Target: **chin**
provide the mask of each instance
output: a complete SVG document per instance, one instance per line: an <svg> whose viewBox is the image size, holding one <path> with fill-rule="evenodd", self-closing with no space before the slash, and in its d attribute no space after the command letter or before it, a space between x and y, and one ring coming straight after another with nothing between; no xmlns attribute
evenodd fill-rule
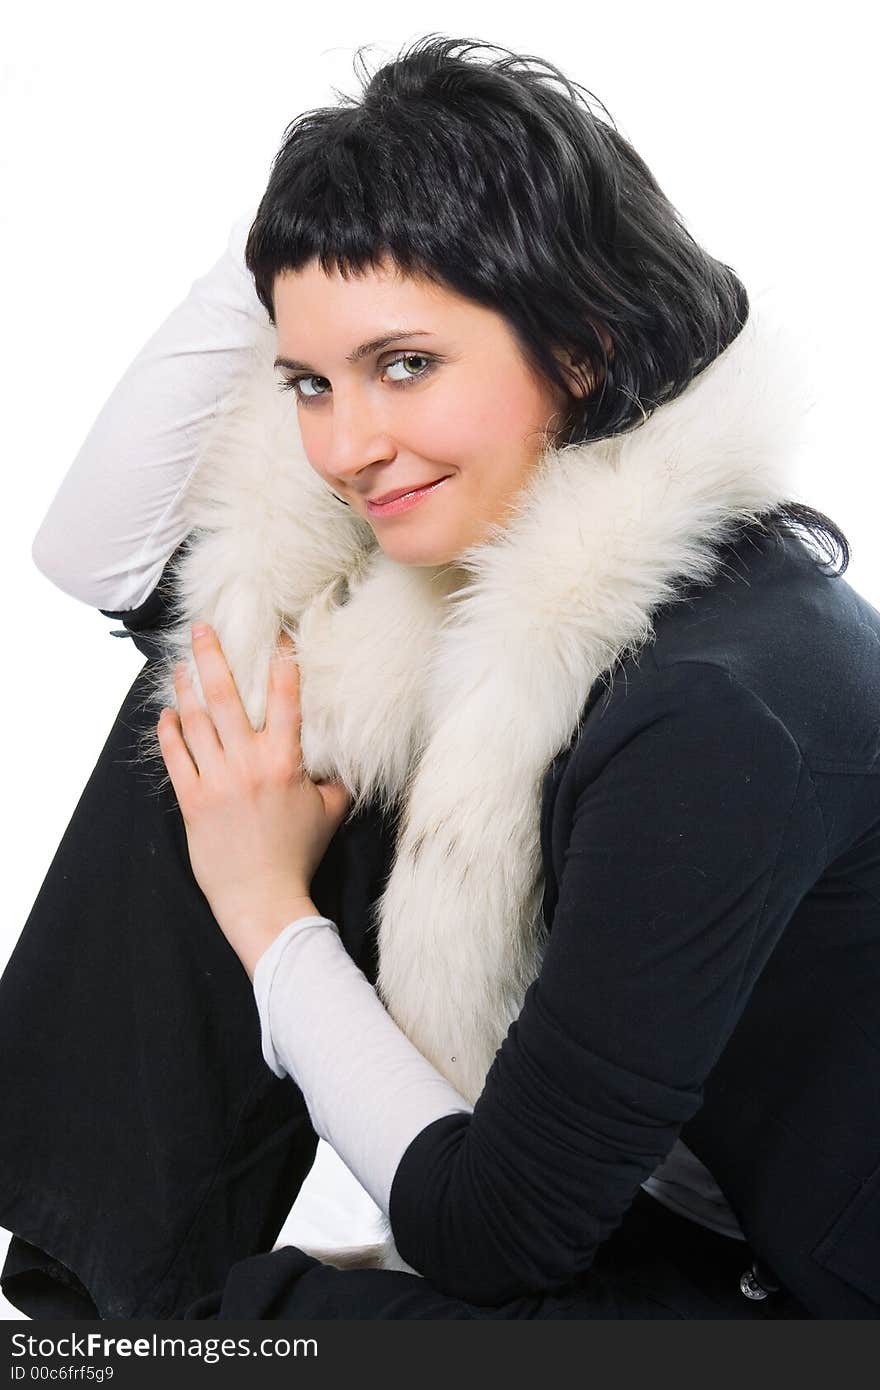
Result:
<svg viewBox="0 0 880 1390"><path fill-rule="evenodd" d="M419 543L419 539L414 535L408 538L401 535L393 539L387 536L383 538L377 530L376 534L379 545L389 558L399 563L416 567L434 567L451 563L463 547L441 542L432 543L428 542Z"/></svg>
<svg viewBox="0 0 880 1390"><path fill-rule="evenodd" d="M401 548L396 549L392 547L382 546L382 548L389 558L400 564L415 567L435 567L450 563L453 558L452 554L431 552L431 553L405 551Z"/></svg>

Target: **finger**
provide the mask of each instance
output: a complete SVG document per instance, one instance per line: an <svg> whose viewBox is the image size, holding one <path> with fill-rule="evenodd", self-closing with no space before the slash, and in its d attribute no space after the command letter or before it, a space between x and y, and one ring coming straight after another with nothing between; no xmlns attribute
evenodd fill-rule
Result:
<svg viewBox="0 0 880 1390"><path fill-rule="evenodd" d="M202 776L212 764L222 758L223 750L211 717L206 711L197 695L184 661L175 666L174 684L177 697L179 726L185 739L197 774Z"/></svg>
<svg viewBox="0 0 880 1390"><path fill-rule="evenodd" d="M320 792L323 800L326 813L332 819L340 823L350 808L352 801L351 795L344 783L338 782L315 783Z"/></svg>
<svg viewBox="0 0 880 1390"><path fill-rule="evenodd" d="M205 631L199 634L193 632L193 652L207 709L222 747L227 750L243 746L254 733L217 635L210 626L205 625Z"/></svg>
<svg viewBox="0 0 880 1390"><path fill-rule="evenodd" d="M293 643L286 632L282 630L279 640L273 652L270 662L265 727L270 737L286 749L292 749L301 762L301 730L300 673Z"/></svg>
<svg viewBox="0 0 880 1390"><path fill-rule="evenodd" d="M178 800L181 806L188 802L198 782L198 773L184 741L179 718L175 711L169 708L162 708L157 726L157 735L162 755Z"/></svg>

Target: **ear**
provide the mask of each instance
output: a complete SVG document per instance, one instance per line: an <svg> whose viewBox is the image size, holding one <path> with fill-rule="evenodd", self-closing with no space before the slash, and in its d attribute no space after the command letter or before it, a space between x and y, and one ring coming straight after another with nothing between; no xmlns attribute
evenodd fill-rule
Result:
<svg viewBox="0 0 880 1390"><path fill-rule="evenodd" d="M601 382L603 373L602 367L595 368L589 360L578 364L570 353L555 349L555 355L565 375L568 390L571 395L578 397L590 396Z"/></svg>
<svg viewBox="0 0 880 1390"><path fill-rule="evenodd" d="M592 395L601 383L604 375L604 367L600 364L595 364L589 359L577 362L572 354L561 349L556 349L555 354L568 381L568 388L571 394L580 397ZM604 329L596 328L604 346L607 357L611 359L614 355L614 347L609 334Z"/></svg>

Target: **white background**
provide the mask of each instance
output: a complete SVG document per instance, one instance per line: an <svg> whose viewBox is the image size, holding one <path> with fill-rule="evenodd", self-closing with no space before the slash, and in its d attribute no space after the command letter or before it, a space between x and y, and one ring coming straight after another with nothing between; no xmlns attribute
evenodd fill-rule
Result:
<svg viewBox="0 0 880 1390"><path fill-rule="evenodd" d="M44 4L5 20L0 43L0 216L2 295L3 462L7 501L2 513L6 648L2 719L5 744L7 826L0 966L7 960L125 694L143 662L133 645L108 636L115 623L53 587L31 562L31 544L59 484L105 399L140 346L223 250L231 222L259 198L286 124L303 109L335 102L333 87L355 94L354 50L367 42L369 71L429 30L491 42L551 60L600 98L648 164L698 241L737 271L750 291L767 288L806 342L818 400L804 457L802 498L838 520L854 546L847 580L880 608L880 562L875 541L877 447L870 423L878 389L875 185L877 124L872 92L869 6L839 2L830 9L784 3L721 5L633 0L621 6L521 5L472 0L407 8L251 2L228 10L205 3L100 4ZM342 1245L372 1238L375 1207L325 1145L280 1240Z"/></svg>

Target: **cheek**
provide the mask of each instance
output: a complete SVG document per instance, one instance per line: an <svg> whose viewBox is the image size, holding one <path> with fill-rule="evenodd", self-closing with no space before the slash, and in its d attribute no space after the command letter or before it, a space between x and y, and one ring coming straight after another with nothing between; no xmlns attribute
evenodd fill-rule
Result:
<svg viewBox="0 0 880 1390"><path fill-rule="evenodd" d="M486 378L461 401L461 430L469 435L471 448L489 455L495 454L513 462L514 458L530 452L552 409L527 375L507 370Z"/></svg>
<svg viewBox="0 0 880 1390"><path fill-rule="evenodd" d="M300 410L297 415L297 420L299 432L306 458L312 468L321 475L323 463L324 448L323 441L326 436L326 431L321 429L319 423L310 418L307 411Z"/></svg>
<svg viewBox="0 0 880 1390"><path fill-rule="evenodd" d="M517 441L521 441L526 428L520 425L520 412L511 410L503 395L474 388L466 391L456 391L453 397L422 404L413 414L407 437L411 446L423 455L462 464L508 454Z"/></svg>

